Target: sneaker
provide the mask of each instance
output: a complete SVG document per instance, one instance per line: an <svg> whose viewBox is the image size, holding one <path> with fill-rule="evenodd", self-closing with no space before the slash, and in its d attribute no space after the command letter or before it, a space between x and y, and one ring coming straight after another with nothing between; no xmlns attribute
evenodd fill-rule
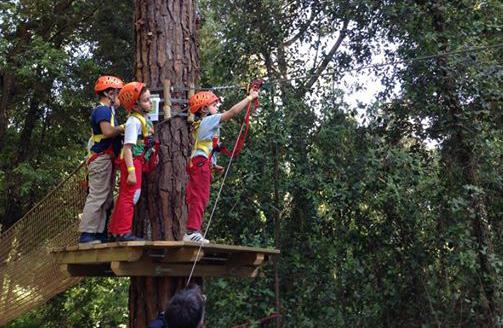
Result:
<svg viewBox="0 0 503 328"><path fill-rule="evenodd" d="M106 232L102 232L104 233L96 233L95 235L96 239L98 239L101 243L105 243L109 242L108 236Z"/></svg>
<svg viewBox="0 0 503 328"><path fill-rule="evenodd" d="M183 238L183 241L193 242L200 243L208 244L210 242L209 240L204 238L200 232L188 232L187 234L186 232Z"/></svg>
<svg viewBox="0 0 503 328"><path fill-rule="evenodd" d="M96 244L101 243L101 240L98 239L96 235L97 234L92 233L82 232L80 235L79 240L79 244Z"/></svg>
<svg viewBox="0 0 503 328"><path fill-rule="evenodd" d="M128 234L124 234L118 235L113 236L113 240L117 242L121 242L138 241L144 241L144 239L137 237L129 233Z"/></svg>

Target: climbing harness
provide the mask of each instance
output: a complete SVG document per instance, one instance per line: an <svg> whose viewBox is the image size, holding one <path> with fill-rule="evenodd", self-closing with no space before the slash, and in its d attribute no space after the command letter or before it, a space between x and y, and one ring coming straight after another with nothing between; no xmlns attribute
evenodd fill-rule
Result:
<svg viewBox="0 0 503 328"><path fill-rule="evenodd" d="M108 154L113 156L114 154L113 149L113 145L111 144L105 151L97 153L96 152L92 152L91 149L93 145L100 142L104 139L106 139L104 135L102 134L94 134L94 131L91 130L91 136L88 143L88 155L86 161L87 165L91 164L94 160L103 155ZM115 117L114 110L112 110L111 113L110 124L112 128L115 127Z"/></svg>
<svg viewBox="0 0 503 328"><path fill-rule="evenodd" d="M133 145L133 157L138 158L139 156L143 163L142 170L144 173L148 173L154 170L157 165L158 161L159 142L154 140L154 137L150 134L151 124L143 115L133 110L136 104L137 105L141 95L142 90L145 88L145 84L140 82L129 82L121 90L118 96L122 106L124 107L129 114L129 116L133 116L141 122L142 130L142 135L138 137L136 145ZM121 152L120 160L123 160L123 149Z"/></svg>
<svg viewBox="0 0 503 328"><path fill-rule="evenodd" d="M105 139L105 136L102 134L94 134L92 131L92 134L91 139L93 143L98 143L103 139ZM111 113L110 123L111 127L115 127L115 117L113 109Z"/></svg>
<svg viewBox="0 0 503 328"><path fill-rule="evenodd" d="M142 169L143 173L149 173L154 170L158 163L159 141L153 139L155 138L151 135L150 130L152 127L151 123L141 114L137 112L133 111L129 116L134 117L140 121L142 129L142 134L138 136L136 145L133 145L132 153L134 158L140 158L143 164ZM120 159L123 160L123 151L122 149Z"/></svg>

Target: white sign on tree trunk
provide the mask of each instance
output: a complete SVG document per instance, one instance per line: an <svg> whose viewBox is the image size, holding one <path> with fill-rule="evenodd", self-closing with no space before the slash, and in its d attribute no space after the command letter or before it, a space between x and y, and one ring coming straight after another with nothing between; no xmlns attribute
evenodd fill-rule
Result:
<svg viewBox="0 0 503 328"><path fill-rule="evenodd" d="M152 109L150 113L149 112L149 117L152 122L158 121L159 119L159 114L160 100L161 102L160 95L158 94L151 94Z"/></svg>

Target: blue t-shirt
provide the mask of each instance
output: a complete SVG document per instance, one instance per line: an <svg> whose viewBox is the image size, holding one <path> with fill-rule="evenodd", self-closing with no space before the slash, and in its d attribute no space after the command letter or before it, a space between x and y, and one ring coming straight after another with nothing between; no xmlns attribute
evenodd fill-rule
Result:
<svg viewBox="0 0 503 328"><path fill-rule="evenodd" d="M94 136L102 133L100 126L100 122L104 121L111 122L112 113L116 114L113 109L114 108L99 104L93 111L91 115L91 124ZM91 148L92 152L100 153L107 150L113 144L113 149L116 156L119 155L120 150L121 146L121 137L116 137L114 138L104 138L99 142L95 143ZM114 114L114 126L118 126L118 122L116 117Z"/></svg>
<svg viewBox="0 0 503 328"><path fill-rule="evenodd" d="M215 114L213 115L205 116L202 120L198 129L198 139L202 141L207 141L212 140L215 135L220 136L220 121L222 114ZM200 156L208 157L204 151L200 150L196 150L193 155L193 157ZM212 159L213 163L216 164L217 153L214 153ZM208 147L211 153L212 146Z"/></svg>

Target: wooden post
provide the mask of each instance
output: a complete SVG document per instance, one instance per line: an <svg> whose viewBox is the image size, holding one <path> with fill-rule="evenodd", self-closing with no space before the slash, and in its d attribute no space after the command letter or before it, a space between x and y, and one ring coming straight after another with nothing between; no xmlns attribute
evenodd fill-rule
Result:
<svg viewBox="0 0 503 328"><path fill-rule="evenodd" d="M195 87L193 83L192 82L189 88L188 97L189 100L195 93ZM194 122L195 117L193 113L190 112L190 109L188 109L187 121L190 123Z"/></svg>
<svg viewBox="0 0 503 328"><path fill-rule="evenodd" d="M171 117L171 94L170 90L171 88L171 84L170 80L165 79L163 82L164 103L163 109L164 113L164 120L169 120Z"/></svg>

